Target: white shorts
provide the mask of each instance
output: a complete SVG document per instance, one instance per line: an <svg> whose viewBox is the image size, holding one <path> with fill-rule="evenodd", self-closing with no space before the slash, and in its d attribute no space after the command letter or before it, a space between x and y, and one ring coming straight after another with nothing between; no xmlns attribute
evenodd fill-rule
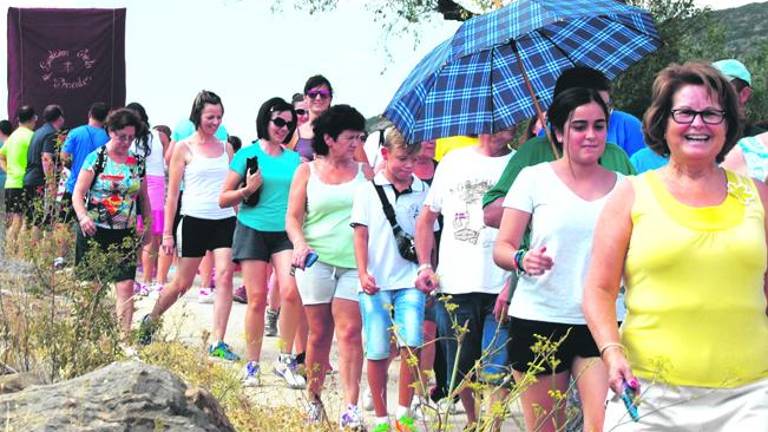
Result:
<svg viewBox="0 0 768 432"><path fill-rule="evenodd" d="M303 305L329 304L335 298L358 301L359 278L357 269L337 267L318 261L312 267L302 270L296 268L295 273L296 281Z"/></svg>
<svg viewBox="0 0 768 432"><path fill-rule="evenodd" d="M706 388L681 386L677 387L640 379L641 393L638 409L640 420L636 423L631 420L621 399L612 397L614 392L609 391L603 430L620 432L653 431L705 431L709 432L752 431L765 431L768 426L768 378L757 382L735 388Z"/></svg>

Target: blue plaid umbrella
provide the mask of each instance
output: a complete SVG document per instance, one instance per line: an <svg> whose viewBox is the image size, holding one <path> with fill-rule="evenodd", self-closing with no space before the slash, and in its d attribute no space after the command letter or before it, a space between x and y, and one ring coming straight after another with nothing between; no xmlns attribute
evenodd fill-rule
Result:
<svg viewBox="0 0 768 432"><path fill-rule="evenodd" d="M505 7L469 20L460 27L454 36L436 47L413 70L396 93L384 113L404 134L408 142L460 135L490 133L505 129L537 115L536 98L544 109L551 103L555 82L561 72L576 65L588 66L601 71L611 80L647 54L656 50L661 43L650 14L646 11L611 0L517 0Z"/></svg>

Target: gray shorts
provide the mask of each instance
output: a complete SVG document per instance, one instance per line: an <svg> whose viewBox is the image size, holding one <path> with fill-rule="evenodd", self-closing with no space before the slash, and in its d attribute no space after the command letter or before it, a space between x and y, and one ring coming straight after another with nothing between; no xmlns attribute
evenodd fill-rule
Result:
<svg viewBox="0 0 768 432"><path fill-rule="evenodd" d="M358 302L359 277L357 269L337 267L318 261L312 267L302 270L296 268L295 275L296 281L303 305L330 304L334 298L339 298Z"/></svg>

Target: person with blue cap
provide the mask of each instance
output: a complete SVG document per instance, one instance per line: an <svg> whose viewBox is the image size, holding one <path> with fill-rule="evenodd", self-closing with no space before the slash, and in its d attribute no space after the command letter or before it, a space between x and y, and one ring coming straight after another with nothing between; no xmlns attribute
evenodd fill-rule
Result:
<svg viewBox="0 0 768 432"><path fill-rule="evenodd" d="M767 131L753 125L747 121L741 138L733 149L729 152L721 165L725 168L764 181L768 175L768 148L756 136ZM752 78L751 74L744 64L734 59L725 59L714 62L712 65L729 80L737 94L741 118L745 118L745 108L752 94Z"/></svg>

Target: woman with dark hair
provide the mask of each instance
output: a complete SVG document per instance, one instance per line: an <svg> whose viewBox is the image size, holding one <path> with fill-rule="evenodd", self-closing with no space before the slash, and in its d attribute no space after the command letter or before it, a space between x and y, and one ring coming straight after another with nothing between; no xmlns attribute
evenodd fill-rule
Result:
<svg viewBox="0 0 768 432"><path fill-rule="evenodd" d="M216 138L215 133L221 124L224 110L221 100L215 93L203 90L195 97L189 118L195 126L196 132L188 138L175 144L169 166L169 178L168 193L164 214L164 226L162 244L165 253L170 254L176 246L180 257L174 280L164 287L151 313L143 318L140 331L141 343L150 343L158 318L179 299L192 285L198 267L206 252L212 251L215 263L217 287L214 301L213 328L212 334L214 342L209 348L210 356L232 361L240 359L224 341L227 324L232 304L232 239L236 220L233 208L220 208L219 195L228 172L233 153L229 144ZM181 202L181 219L175 233L171 231L174 225L180 186L183 179L185 187Z"/></svg>
<svg viewBox="0 0 768 432"><path fill-rule="evenodd" d="M726 78L707 63L672 64L658 74L652 89L652 102L644 117L645 138L650 148L669 159L668 165L622 182L601 213L596 231L591 263L585 284L583 310L608 372L608 382L617 396L628 391L640 397L635 423L629 420L623 401L608 400L604 428L619 431L670 431L689 430L730 431L765 430L768 422L768 330L766 274L767 247L766 212L768 189L763 183L718 167L742 133L737 94ZM615 303L623 280L625 285L627 314L620 331L616 326Z"/></svg>
<svg viewBox="0 0 768 432"><path fill-rule="evenodd" d="M151 128L144 108L140 103L132 102L125 107L134 111L141 118L143 126L142 132L137 136L130 149L135 153L141 155L145 161L146 169L147 192L151 214L142 214L137 224L139 231L144 231L144 222L151 220L151 227L148 240L142 249L141 258L143 277L143 283L137 283L134 292L141 295L146 295L153 291L159 291L163 287L158 284L152 284L162 237L164 219L163 215L165 199L165 190L166 186L165 177L164 146L158 131Z"/></svg>
<svg viewBox="0 0 768 432"><path fill-rule="evenodd" d="M147 185L144 179L144 160L129 149L136 136L143 128L142 120L131 110L119 109L109 115L105 123L109 138L106 145L89 154L83 164L74 189L72 204L79 224L76 246L76 262L79 274L84 278L93 280L97 271L102 282L115 282L117 315L124 336L129 335L133 312L133 288L136 271L136 250L135 227L138 201L142 203L145 214L149 214L149 203L147 195ZM94 246L105 252L111 247L119 253L120 261L109 268L88 268L87 254Z"/></svg>
<svg viewBox="0 0 768 432"><path fill-rule="evenodd" d="M300 163L299 154L282 146L291 139L296 127L296 116L292 105L278 97L267 100L261 107L256 118L258 141L236 153L232 161L219 198L219 205L223 208L239 205L233 243L233 260L241 265L246 292L247 306L245 320L246 358L244 381L245 385L259 385L261 369L259 362L264 331L264 318L267 299L267 280L268 266L273 265L280 286L282 299L280 319L280 355L273 371L292 388L305 388L305 379L297 373L295 357L291 356L295 333L303 311L295 281L290 275L293 247L285 231L285 217L291 180L294 172Z"/></svg>
<svg viewBox="0 0 768 432"><path fill-rule="evenodd" d="M559 346L554 354L555 361L547 361L532 372L539 378L526 388L521 396L526 430L558 431L566 422L564 404L552 397L552 392L566 393L571 377L576 382L583 405L584 430L601 430L603 422L603 407L608 388L607 373L581 310L584 275L588 268L593 235L599 212L621 182L621 176L600 166L599 160L606 146L608 108L596 90L577 87L559 93L548 111L553 137L563 149L562 159L523 168L504 200L504 211L493 254L496 264L505 269L518 271L520 275L515 293L508 308L510 341L508 345L509 359L515 379L520 383L538 356L531 347L537 344L537 335L547 337ZM530 249L520 247L525 228L532 222ZM623 308L615 301L613 327L622 319ZM508 298L504 291L499 297Z"/></svg>
<svg viewBox="0 0 768 432"><path fill-rule="evenodd" d="M313 141L314 133L313 122L322 114L330 108L333 97L333 89L328 79L321 75L314 75L307 80L304 87L304 96L309 116L306 122L298 128L298 140L294 148L301 156L303 161L310 161L314 159L315 155L315 151L313 148Z"/></svg>
<svg viewBox="0 0 768 432"><path fill-rule="evenodd" d="M300 137L300 130L304 124L308 123L310 119L309 104L303 93L295 93L292 97L292 103L297 119L297 129L290 140L285 146L294 151Z"/></svg>
<svg viewBox="0 0 768 432"><path fill-rule="evenodd" d="M308 322L309 331L306 355L309 403L308 420L314 424L323 420L324 410L320 397L329 361L329 354L335 329L339 345L340 359L339 367L346 408L340 419L340 426L355 429L362 427L362 416L357 405L362 370L361 319L357 295L359 284L353 246L353 233L350 223L353 195L359 184L366 181L363 165L356 162L353 157L356 148L364 143L365 119L358 111L347 105L337 105L332 107L314 121L313 149L320 158L298 167L291 184L286 221L286 230L293 245L293 265L296 269L296 280ZM318 260L311 267L307 265L310 255Z"/></svg>

